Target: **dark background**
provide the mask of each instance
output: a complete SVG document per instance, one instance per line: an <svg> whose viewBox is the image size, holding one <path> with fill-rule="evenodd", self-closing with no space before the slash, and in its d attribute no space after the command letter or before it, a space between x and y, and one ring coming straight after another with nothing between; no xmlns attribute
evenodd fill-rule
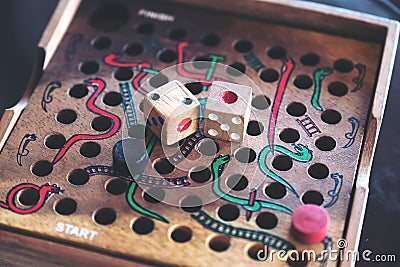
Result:
<svg viewBox="0 0 400 267"><path fill-rule="evenodd" d="M389 94L385 116L374 162L370 183L370 191L363 231L360 243L360 250L369 249L375 254L396 254L397 263L373 263L359 262L356 266L400 266L400 140L399 136L400 130L399 110L400 102L400 67L399 56L397 56L396 64ZM36 48L38 42L58 1L54 0L26 1L18 0L2 1L0 11L0 31L1 35L0 50L0 114L2 114L5 108L13 106L20 98L28 81L33 65ZM390 18L400 20L400 0L314 0L318 2L360 11Z"/></svg>

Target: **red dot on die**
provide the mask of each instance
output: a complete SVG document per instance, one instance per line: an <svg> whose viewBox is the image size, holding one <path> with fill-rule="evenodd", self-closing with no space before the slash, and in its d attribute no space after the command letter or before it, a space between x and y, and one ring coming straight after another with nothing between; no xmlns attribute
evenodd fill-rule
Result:
<svg viewBox="0 0 400 267"><path fill-rule="evenodd" d="M177 130L178 132L182 132L188 129L190 126L192 122L193 121L189 118L184 118L186 119L181 120L179 124L178 125Z"/></svg>
<svg viewBox="0 0 400 267"><path fill-rule="evenodd" d="M236 102L238 98L237 94L235 92L229 91L225 91L220 94L220 97L222 101L223 102L228 104L232 104Z"/></svg>
<svg viewBox="0 0 400 267"><path fill-rule="evenodd" d="M301 206L294 211L292 215L291 232L296 239L301 242L305 244L314 244L322 241L326 237L330 220L329 215L326 210L322 207L312 204L308 204Z"/></svg>

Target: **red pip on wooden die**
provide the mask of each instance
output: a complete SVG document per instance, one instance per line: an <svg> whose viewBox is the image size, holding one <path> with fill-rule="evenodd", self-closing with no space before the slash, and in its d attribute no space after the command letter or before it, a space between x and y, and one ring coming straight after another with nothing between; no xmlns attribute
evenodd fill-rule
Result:
<svg viewBox="0 0 400 267"><path fill-rule="evenodd" d="M143 110L147 126L164 144L171 145L188 136L196 132L198 127L200 112L200 104L196 97L180 82L176 80L174 80L150 92L145 96L143 104Z"/></svg>
<svg viewBox="0 0 400 267"><path fill-rule="evenodd" d="M251 110L252 88L248 86L238 84L216 81L218 82L213 82L209 89L209 95L204 110L204 132L207 137L236 142L242 142L249 120Z"/></svg>

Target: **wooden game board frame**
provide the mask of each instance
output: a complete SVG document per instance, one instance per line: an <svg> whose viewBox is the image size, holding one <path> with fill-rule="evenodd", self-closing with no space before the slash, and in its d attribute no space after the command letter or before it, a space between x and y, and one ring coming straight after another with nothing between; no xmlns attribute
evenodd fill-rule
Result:
<svg viewBox="0 0 400 267"><path fill-rule="evenodd" d="M370 112L355 182L351 207L348 217L345 237L348 243L347 250L357 251L362 228L369 188L369 179L373 157L383 117L398 41L400 26L398 22L391 20L348 10L312 3L286 0L266 0L244 1L227 0L223 1L204 0L200 2L195 0L167 0L171 2L178 2L188 5L206 7L212 9L238 14L249 14L253 17L266 19L277 24L293 26L345 36L382 44L382 55L374 97ZM0 247L2 252L0 256L0 262L4 259L18 266L45 260L54 264L67 261L71 264L83 264L87 266L102 264L109 266L118 266L122 265L141 266L140 264L91 251L29 236L23 233L15 233L8 229L1 229L0 234ZM69 26L82 0L61 0L58 5L38 45L38 58L36 66L32 73L30 82L23 97L17 105L5 111L0 123L0 150L3 148L12 130L29 100L31 94L41 75L41 71L45 70ZM340 266L353 266L354 262L343 261ZM29 257L21 260L20 255Z"/></svg>

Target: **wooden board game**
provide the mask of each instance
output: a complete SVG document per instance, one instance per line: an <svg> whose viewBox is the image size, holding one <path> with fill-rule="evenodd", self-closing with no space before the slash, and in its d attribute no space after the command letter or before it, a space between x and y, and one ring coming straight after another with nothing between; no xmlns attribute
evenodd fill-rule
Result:
<svg viewBox="0 0 400 267"><path fill-rule="evenodd" d="M45 52L43 72L36 86L31 86L19 104L5 113L1 122L0 187L0 229L83 250L79 253L97 253L117 258L116 263L138 262L154 265L205 266L245 266L266 264L256 258L262 255L271 266L337 266L323 251L356 250L368 192L369 171L382 118L398 34L398 24L392 21L312 4L297 8L292 1L226 1L197 3L193 1L83 1L61 1L39 45ZM164 123L156 118L149 120L143 116L143 98L147 93L172 80L181 81L204 107L213 81L236 81L248 80L253 87L250 118L243 142L227 142L205 136L203 132L204 117L201 111L198 131L174 145L164 146L146 126ZM294 210L305 204L322 206L330 216L328 234L320 243L304 245L291 235L291 218ZM276 255L281 250L290 253L313 250L317 257L306 261L282 260ZM53 251L62 258L60 249ZM353 264L342 260L342 266ZM268 247L267 254L258 253Z"/></svg>

